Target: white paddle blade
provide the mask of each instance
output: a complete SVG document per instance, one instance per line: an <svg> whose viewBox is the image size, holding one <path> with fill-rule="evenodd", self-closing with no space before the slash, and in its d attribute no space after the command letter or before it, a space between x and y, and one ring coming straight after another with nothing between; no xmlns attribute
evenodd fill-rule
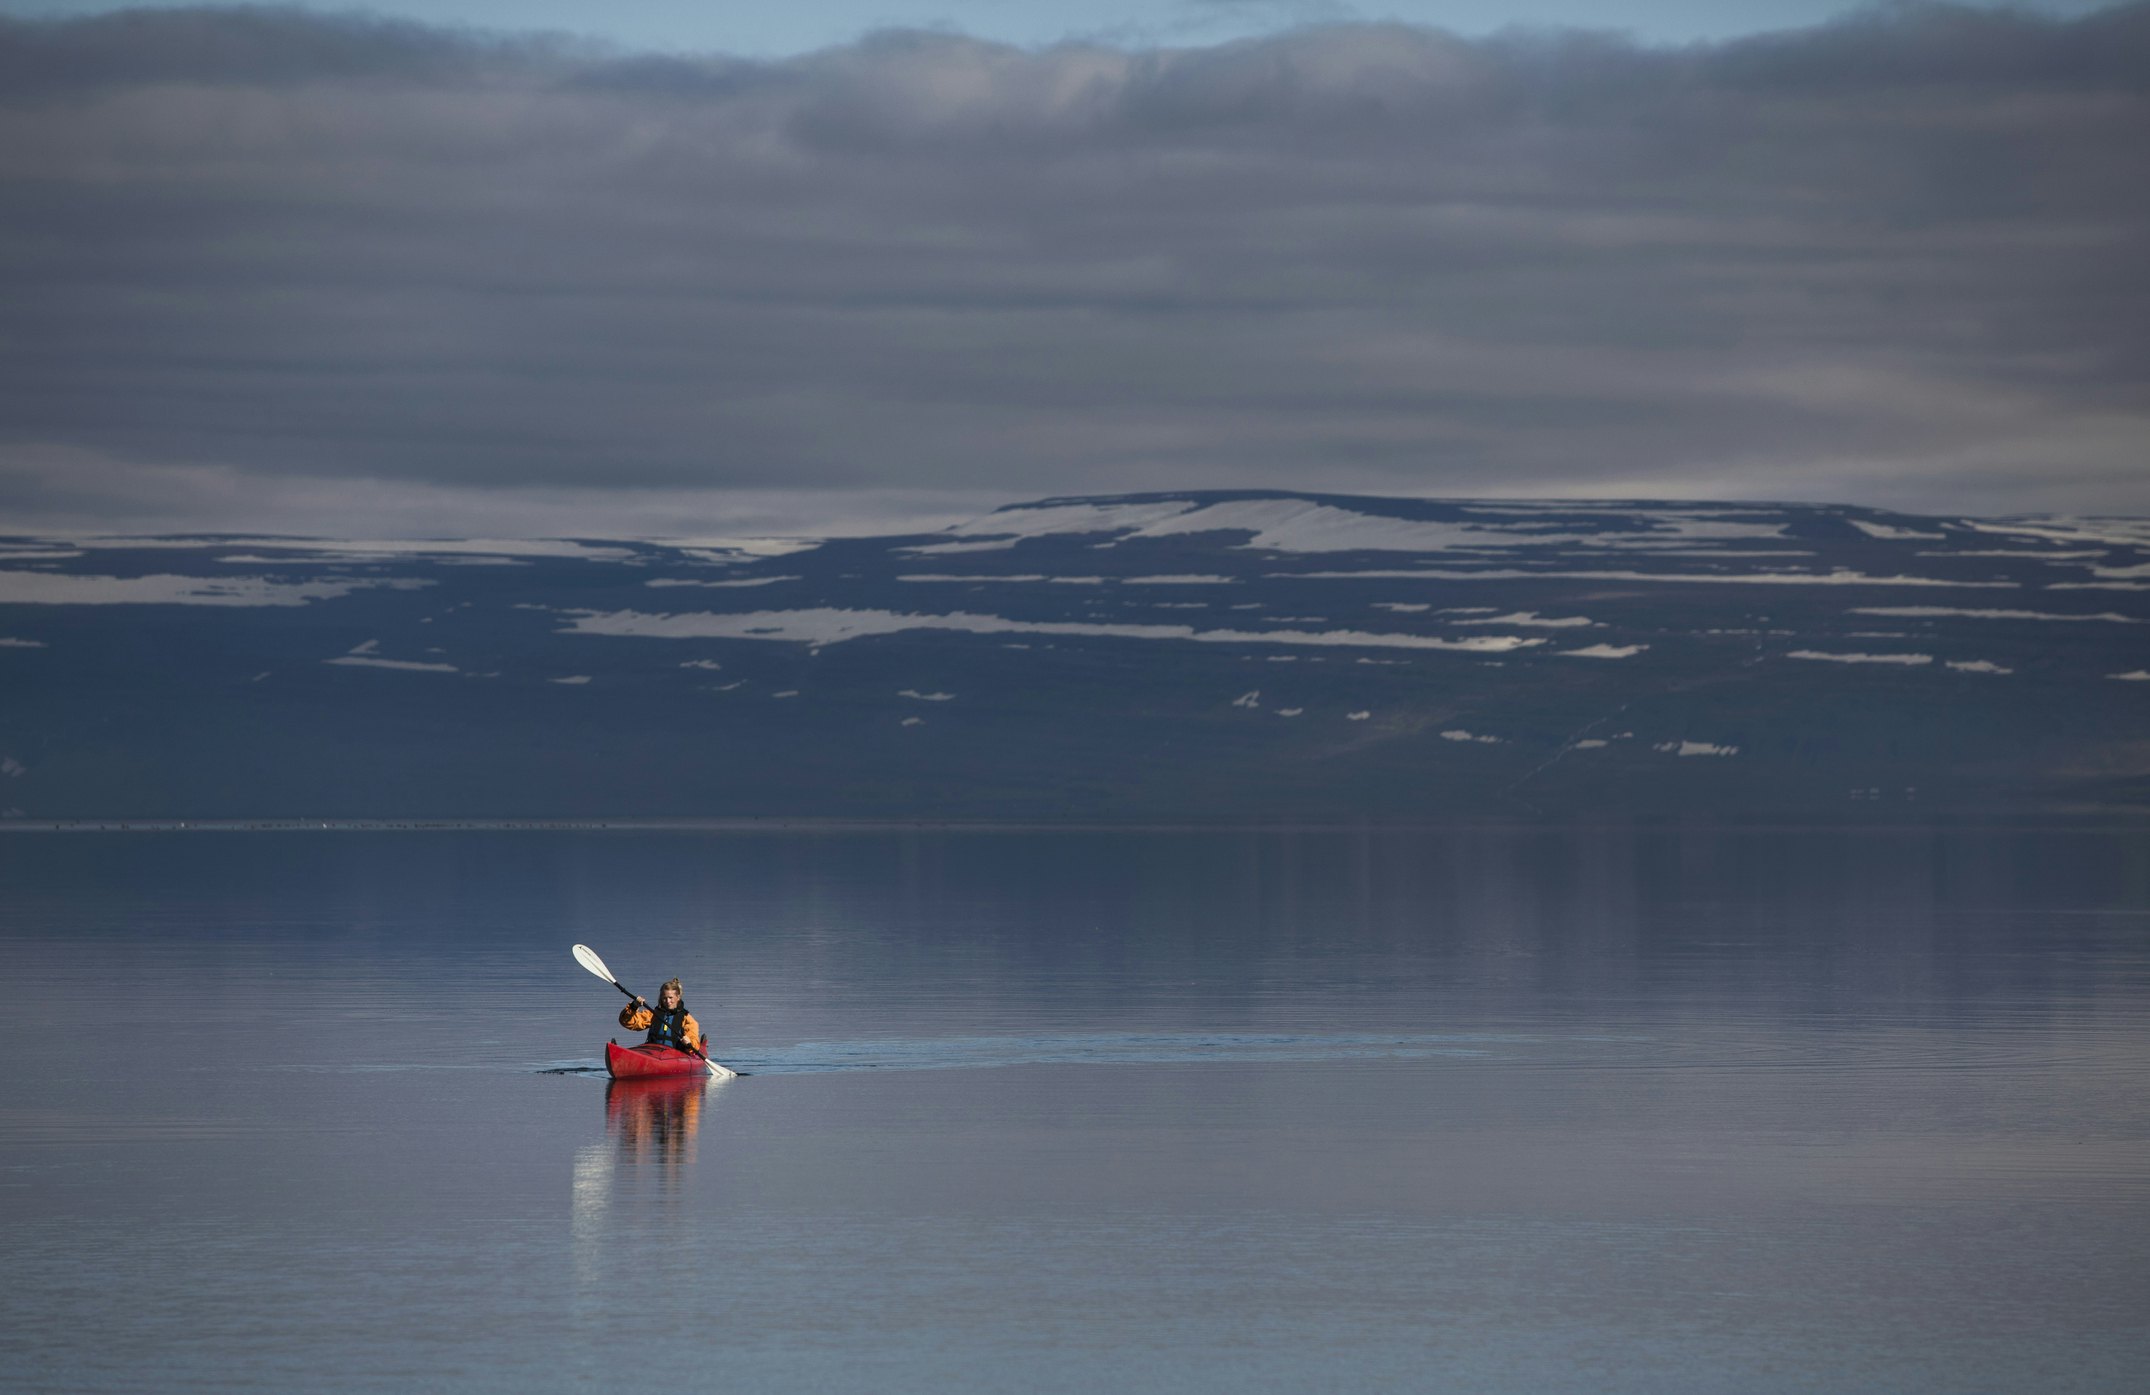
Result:
<svg viewBox="0 0 2150 1395"><path fill-rule="evenodd" d="M583 967L594 975L617 985L617 980L597 954L586 946L579 944L575 944L572 951L575 958Z"/></svg>

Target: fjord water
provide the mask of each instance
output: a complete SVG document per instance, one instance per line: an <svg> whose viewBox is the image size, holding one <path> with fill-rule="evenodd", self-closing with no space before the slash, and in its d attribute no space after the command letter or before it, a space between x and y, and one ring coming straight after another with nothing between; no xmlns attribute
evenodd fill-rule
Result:
<svg viewBox="0 0 2150 1395"><path fill-rule="evenodd" d="M415 831L28 833L0 838L0 1384L24 1390L569 1390L630 1381L761 1391L2126 1391L2150 1368L2150 858L2140 832L1477 830L1379 832ZM568 957L581 940L644 994L675 972L739 1081L633 1090L589 1073L621 1000Z"/></svg>

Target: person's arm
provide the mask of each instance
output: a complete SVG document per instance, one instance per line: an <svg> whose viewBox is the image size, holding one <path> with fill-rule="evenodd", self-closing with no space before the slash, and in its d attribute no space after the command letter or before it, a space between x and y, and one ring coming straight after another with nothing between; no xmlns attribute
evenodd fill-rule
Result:
<svg viewBox="0 0 2150 1395"><path fill-rule="evenodd" d="M648 1028L654 1020L654 1014L643 999L637 996L630 1004L622 1009L618 1019L621 1027L631 1030L643 1030Z"/></svg>
<svg viewBox="0 0 2150 1395"><path fill-rule="evenodd" d="M702 1035L699 1024L692 1014L688 1013L684 1016L683 1033L688 1050L706 1052L706 1042Z"/></svg>

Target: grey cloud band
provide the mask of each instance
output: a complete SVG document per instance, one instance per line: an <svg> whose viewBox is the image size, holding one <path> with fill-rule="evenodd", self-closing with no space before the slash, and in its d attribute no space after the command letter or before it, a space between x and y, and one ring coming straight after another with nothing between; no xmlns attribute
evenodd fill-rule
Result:
<svg viewBox="0 0 2150 1395"><path fill-rule="evenodd" d="M2150 507L2141 454L2150 426L2142 134L2150 128L2150 5L2066 21L1923 7L1737 43L1669 51L1573 33L1474 42L1406 27L1333 27L1203 50L1016 49L905 33L779 63L645 57L278 12L143 12L84 23L0 23L0 512L95 511L142 472L208 466L317 483L403 481L478 490L1007 490L1010 494L1207 485L1845 497L1940 507Z"/></svg>

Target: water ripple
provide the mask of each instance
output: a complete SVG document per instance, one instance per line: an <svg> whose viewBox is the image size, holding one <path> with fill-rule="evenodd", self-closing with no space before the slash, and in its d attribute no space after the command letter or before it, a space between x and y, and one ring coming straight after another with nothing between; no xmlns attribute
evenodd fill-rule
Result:
<svg viewBox="0 0 2150 1395"><path fill-rule="evenodd" d="M1354 1035L1143 1033L1101 1033L805 1042L758 1057L738 1059L734 1064L755 1074L795 1074L869 1070L935 1070L996 1068L1040 1064L1112 1065L1387 1060L1496 1057L1539 1043L1537 1037L1491 1034L1358 1034Z"/></svg>

